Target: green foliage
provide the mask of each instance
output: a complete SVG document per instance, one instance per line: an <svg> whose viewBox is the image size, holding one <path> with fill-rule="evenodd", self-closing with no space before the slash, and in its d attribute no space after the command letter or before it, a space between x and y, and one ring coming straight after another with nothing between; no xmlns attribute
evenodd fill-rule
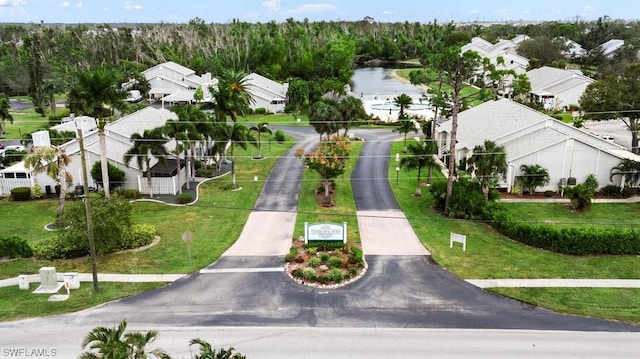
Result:
<svg viewBox="0 0 640 359"><path fill-rule="evenodd" d="M462 178L453 184L453 188L452 195L449 202L449 217L468 219L484 219L485 215L485 209L488 203L485 199L481 189L481 183L464 178ZM429 190L433 193L435 207L440 210L444 210L446 197L446 181L435 181ZM490 194L490 200L495 196Z"/></svg>
<svg viewBox="0 0 640 359"><path fill-rule="evenodd" d="M192 345L199 344L200 352L194 356L194 359L246 359L246 356L236 352L234 348L232 347L226 349L224 348L215 349L207 342L203 340L199 339L192 339L189 344Z"/></svg>
<svg viewBox="0 0 640 359"><path fill-rule="evenodd" d="M317 280L317 277L315 269L310 267L309 267L302 269L302 277L308 280L314 281Z"/></svg>
<svg viewBox="0 0 640 359"><path fill-rule="evenodd" d="M261 107L260 108L256 108L253 112L255 114L259 115L263 115L267 113L267 110L265 108Z"/></svg>
<svg viewBox="0 0 640 359"><path fill-rule="evenodd" d="M288 263L293 261L295 258L297 254L295 253L287 253L285 256L284 261Z"/></svg>
<svg viewBox="0 0 640 359"><path fill-rule="evenodd" d="M193 201L193 197L192 193L182 193L177 196L177 199L178 203L182 204L186 204L191 202Z"/></svg>
<svg viewBox="0 0 640 359"><path fill-rule="evenodd" d="M529 194L535 193L537 187L545 185L549 183L550 177L547 169L543 167L538 164L534 164L528 165L524 164L520 166L520 171L522 172L521 181L524 188L528 189Z"/></svg>
<svg viewBox="0 0 640 359"><path fill-rule="evenodd" d="M121 197L127 199L137 199L142 198L142 194L139 190L133 189L125 189L118 192Z"/></svg>
<svg viewBox="0 0 640 359"><path fill-rule="evenodd" d="M599 189L600 194L607 197L614 198L627 198L631 196L631 191L629 187L627 187L621 188L620 186L612 185L608 185Z"/></svg>
<svg viewBox="0 0 640 359"><path fill-rule="evenodd" d="M29 187L18 187L11 189L11 198L15 201L27 201L31 199L31 188Z"/></svg>
<svg viewBox="0 0 640 359"><path fill-rule="evenodd" d="M331 269L327 275L327 278L331 281L335 282L336 283L341 283L345 278L346 272L341 269L335 267Z"/></svg>
<svg viewBox="0 0 640 359"><path fill-rule="evenodd" d="M320 265L323 262L317 257L312 257L308 259L307 263L309 267L313 267L314 268Z"/></svg>
<svg viewBox="0 0 640 359"><path fill-rule="evenodd" d="M320 253L320 257L318 258L320 258L322 262L327 262L331 256L329 256L331 255L325 252L321 252L323 253Z"/></svg>
<svg viewBox="0 0 640 359"><path fill-rule="evenodd" d="M305 245L305 248L309 248L312 247L316 248L316 251L321 250L327 251L331 251L344 248L344 244L340 241L314 241Z"/></svg>
<svg viewBox="0 0 640 359"><path fill-rule="evenodd" d="M108 168L109 188L112 190L123 184L126 178L126 175L124 171L115 166L110 163L107 163ZM101 161L96 161L92 167L90 173L94 181L100 185L102 185L102 180Z"/></svg>
<svg viewBox="0 0 640 359"><path fill-rule="evenodd" d="M340 258L335 256L332 256L326 260L327 265L331 268L340 268L344 267L344 263L343 259Z"/></svg>
<svg viewBox="0 0 640 359"><path fill-rule="evenodd" d="M524 222L510 216L506 211L496 210L493 215L492 225L501 233L515 240L531 246L565 254L585 256L586 255L640 255L640 230L636 229L616 227L581 227L561 228Z"/></svg>
<svg viewBox="0 0 640 359"><path fill-rule="evenodd" d="M157 231L154 225L147 224L136 224L131 226L123 245L123 249L136 248L144 246L151 244L157 235Z"/></svg>
<svg viewBox="0 0 640 359"><path fill-rule="evenodd" d="M197 177L210 178L214 177L215 173L215 170L213 169L208 169L202 168L196 170L196 175Z"/></svg>
<svg viewBox="0 0 640 359"><path fill-rule="evenodd" d="M131 228L131 204L127 201L116 196L108 199L97 196L89 196L91 203L94 229L94 235L97 254L103 254L110 253L131 247L128 241L134 242L139 241L146 242L144 233L149 231L144 227L135 229L141 238L134 237L129 233ZM56 238L50 239L37 243L34 249L36 257L45 259L62 258L72 258L89 254L85 208L83 201L76 201L69 204L63 214L58 225L61 229Z"/></svg>
<svg viewBox="0 0 640 359"><path fill-rule="evenodd" d="M42 191L42 186L37 183L35 183L32 188L31 194L33 198L38 199L42 198L44 195L44 193Z"/></svg>
<svg viewBox="0 0 640 359"><path fill-rule="evenodd" d="M14 235L12 236L0 237L0 258L14 258L18 257L27 258L33 256L33 251L31 247L28 242L24 239Z"/></svg>
<svg viewBox="0 0 640 359"><path fill-rule="evenodd" d="M575 210L584 210L588 209L591 204L593 198L595 194L593 188L589 185L585 183L582 183L575 186L570 186L565 188L565 192L567 196L570 200L571 207Z"/></svg>
<svg viewBox="0 0 640 359"><path fill-rule="evenodd" d="M277 130L274 136L276 141L280 142L284 142L285 140L285 135L283 131L281 130Z"/></svg>
<svg viewBox="0 0 640 359"><path fill-rule="evenodd" d="M356 263L362 263L364 260L364 255L362 249L359 249L361 248L355 246L351 246L351 252L349 257L353 259Z"/></svg>
<svg viewBox="0 0 640 359"><path fill-rule="evenodd" d="M308 247L307 249L306 247L306 252L310 255L316 255L317 251L318 248L316 247Z"/></svg>

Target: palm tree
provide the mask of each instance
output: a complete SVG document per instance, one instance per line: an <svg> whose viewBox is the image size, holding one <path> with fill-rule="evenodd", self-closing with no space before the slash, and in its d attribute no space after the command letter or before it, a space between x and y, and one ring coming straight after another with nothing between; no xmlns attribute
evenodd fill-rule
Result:
<svg viewBox="0 0 640 359"><path fill-rule="evenodd" d="M64 206L66 194L66 187L72 184L73 180L71 174L67 172L67 168L71 161L71 157L67 155L65 149L59 146L50 145L48 146L39 146L33 147L30 154L24 158L25 167L30 169L36 174L46 172L47 175L57 181L60 185L58 206L56 213L56 219L60 219L64 210Z"/></svg>
<svg viewBox="0 0 640 359"><path fill-rule="evenodd" d="M413 104L413 99L409 96L404 93L394 98L394 104L398 106L400 110L399 111L398 119L400 120L405 119L408 117L406 113L406 111L411 104Z"/></svg>
<svg viewBox="0 0 640 359"><path fill-rule="evenodd" d="M236 183L235 164L234 150L235 144L246 150L248 142L255 144L256 140L251 134L249 129L245 125L236 123L237 124L230 125L223 123L216 123L215 137L219 143L226 143L225 147L229 146L231 154L231 163L232 183L235 187Z"/></svg>
<svg viewBox="0 0 640 359"><path fill-rule="evenodd" d="M247 83L246 75L242 72L231 70L226 70L219 78L217 85L210 87L210 91L212 98L213 106L219 120L226 120L226 116L230 116L233 123L237 122L238 113L243 116L249 111L251 104L256 103L250 90L251 85Z"/></svg>
<svg viewBox="0 0 640 359"><path fill-rule="evenodd" d="M9 113L10 103L9 98L5 93L0 93L0 138L4 136L4 123L7 119L11 125L13 122L13 116Z"/></svg>
<svg viewBox="0 0 640 359"><path fill-rule="evenodd" d="M109 117L113 115L113 108L122 109L125 105L126 94L114 79L114 73L101 70L90 72L81 72L78 76L76 85L71 90L68 95L67 105L71 111L80 114L89 115L97 120L100 151L102 178L102 182L105 198L110 198L110 193L108 171L108 162L105 129Z"/></svg>
<svg viewBox="0 0 640 359"><path fill-rule="evenodd" d="M211 346L211 344L206 341L197 338L190 341L190 345L198 345L201 352L195 355L194 359L246 359L246 356L239 353L234 353L235 349L231 347L227 349L216 349Z"/></svg>
<svg viewBox="0 0 640 359"><path fill-rule="evenodd" d="M473 154L469 160L468 163L474 167L476 177L479 179L485 200L488 200L489 189L491 181L496 179L497 175L506 171L506 153L503 146L498 146L492 141L486 140L483 145L474 146Z"/></svg>
<svg viewBox="0 0 640 359"><path fill-rule="evenodd" d="M268 127L268 123L267 122L263 122L259 124L250 128L251 131L256 131L258 135L257 147L259 152L257 158L260 159L264 156L262 156L261 145L261 134L263 133L267 133L270 135L274 132Z"/></svg>
<svg viewBox="0 0 640 359"><path fill-rule="evenodd" d="M344 96L337 104L337 108L340 113L341 117L340 125L344 130L344 138L348 137L348 132L351 127L358 125L358 120L367 118L367 114L363 106L362 100L358 98L351 96Z"/></svg>
<svg viewBox="0 0 640 359"><path fill-rule="evenodd" d="M110 358L115 359L123 358L140 359L151 358L170 359L171 357L161 349L157 349L147 352L145 348L149 344L155 340L158 335L158 331L136 332L125 333L127 324L125 319L116 327L111 328L103 327L97 327L91 330L85 337L82 342L82 348L88 348L89 350L81 354L80 359Z"/></svg>
<svg viewBox="0 0 640 359"><path fill-rule="evenodd" d="M621 176L624 178L624 182L630 187L635 187L640 179L640 163L629 159L624 159L610 170L610 180L612 180L614 176Z"/></svg>
<svg viewBox="0 0 640 359"><path fill-rule="evenodd" d="M408 133L412 131L416 133L418 132L418 130L415 125L413 121L408 119L402 119L398 121L398 125L395 129L391 130L395 133L399 133L404 135L404 138L403 153L407 153L407 139Z"/></svg>
<svg viewBox="0 0 640 359"><path fill-rule="evenodd" d="M323 136L325 134L329 137L334 133L338 132L339 126L339 122L341 118L341 114L338 110L335 102L329 101L317 101L310 107L309 112L310 123L320 136L320 142L322 142Z"/></svg>
<svg viewBox="0 0 640 359"><path fill-rule="evenodd" d="M194 105L190 104L178 105L172 107L171 111L177 114L179 120L168 120L165 126L165 134L177 141L180 144L176 147L177 153L188 147L190 155L186 156L188 161L188 166L192 174L195 173L195 165L194 160L195 146L196 142L204 140L204 134L197 130L197 124L203 122L207 122L206 114L201 109ZM187 189L189 189L189 177L186 178ZM178 169L177 173L179 174L179 157L177 163ZM188 175L185 171L187 177Z"/></svg>
<svg viewBox="0 0 640 359"><path fill-rule="evenodd" d="M153 192L151 172L151 168L150 164L153 157L157 158L160 164L166 165L166 158L169 154L164 145L167 141L162 132L162 128L146 129L142 135L135 133L131 135L130 140L134 145L124 154L123 160L127 168L134 157L137 159L137 165L140 170L145 170L150 199L153 197Z"/></svg>
<svg viewBox="0 0 640 359"><path fill-rule="evenodd" d="M537 164L528 165L524 164L520 166L520 170L523 174L522 175L522 179L523 187L527 187L530 195L534 194L537 187L548 184L550 180L549 174L546 168L543 167Z"/></svg>
<svg viewBox="0 0 640 359"><path fill-rule="evenodd" d="M400 166L408 170L414 169L418 169L416 190L414 194L417 196L422 196L421 185L421 171L425 166L429 166L429 170L427 183L431 184L431 171L432 167L436 162L434 155L437 151L437 145L431 140L426 141L411 143L408 147L409 156L404 156L400 162Z"/></svg>

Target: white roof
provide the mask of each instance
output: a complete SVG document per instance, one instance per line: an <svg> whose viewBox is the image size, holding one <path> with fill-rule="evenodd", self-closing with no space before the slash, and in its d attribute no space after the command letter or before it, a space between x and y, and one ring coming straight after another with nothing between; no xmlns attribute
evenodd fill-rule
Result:
<svg viewBox="0 0 640 359"><path fill-rule="evenodd" d="M128 139L133 133L141 133L147 129L151 129L165 125L166 121L170 119L177 119L177 115L174 113L166 109L160 109L152 107L147 107L127 116L121 118L106 125L105 129L107 133L111 132L116 133Z"/></svg>
<svg viewBox="0 0 640 359"><path fill-rule="evenodd" d="M579 72L544 66L527 72L527 76L531 84L531 93L538 94L546 93L557 94L560 90L580 85L586 83L588 84L594 82L595 80L583 75Z"/></svg>
<svg viewBox="0 0 640 359"><path fill-rule="evenodd" d="M618 39L612 39L600 45L599 46L605 56L611 58L618 49L624 45L624 40Z"/></svg>

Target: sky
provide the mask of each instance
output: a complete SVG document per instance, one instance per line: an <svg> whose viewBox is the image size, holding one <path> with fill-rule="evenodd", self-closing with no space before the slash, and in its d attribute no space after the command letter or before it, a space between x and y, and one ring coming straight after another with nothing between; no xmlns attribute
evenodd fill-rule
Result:
<svg viewBox="0 0 640 359"><path fill-rule="evenodd" d="M374 0L0 0L0 22L35 23L185 23L199 16L206 23L227 23L235 19L247 22L281 22L287 19L317 21L358 21L368 16L379 22L418 22L427 23L436 20L440 22L464 22L545 21L573 21L579 18L584 21L596 20L600 17L608 16L612 19L640 20L640 0L539 0L535 1L521 0Z"/></svg>

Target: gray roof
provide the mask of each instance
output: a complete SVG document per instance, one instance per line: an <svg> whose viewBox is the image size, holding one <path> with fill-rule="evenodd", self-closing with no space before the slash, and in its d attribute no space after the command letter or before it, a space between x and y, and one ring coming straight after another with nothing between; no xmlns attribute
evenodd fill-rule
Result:
<svg viewBox="0 0 640 359"><path fill-rule="evenodd" d="M594 82L594 80L575 71L571 71L547 66L544 66L539 68L528 71L527 76L531 84L531 93L539 94L544 93L549 93L554 94L571 87Z"/></svg>

